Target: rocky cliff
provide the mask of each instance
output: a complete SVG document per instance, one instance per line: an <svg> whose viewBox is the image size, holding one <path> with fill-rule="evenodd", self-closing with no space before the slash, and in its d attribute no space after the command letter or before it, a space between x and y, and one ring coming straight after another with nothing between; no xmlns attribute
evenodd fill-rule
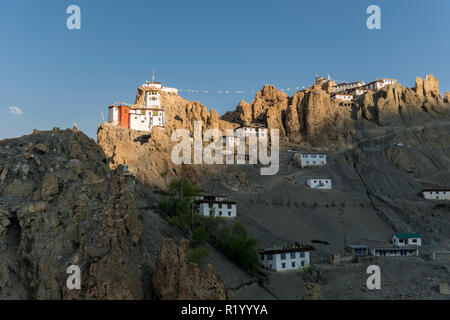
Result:
<svg viewBox="0 0 450 320"><path fill-rule="evenodd" d="M195 264L188 261L189 245L189 241L184 240L178 246L169 238L164 240L156 262L155 272L153 278L153 283L157 298L165 300L205 300L209 299L218 300L227 300L227 294L224 283L220 277L216 274L212 266L208 265L203 271Z"/></svg>
<svg viewBox="0 0 450 320"><path fill-rule="evenodd" d="M155 267L156 255L159 248L155 248L161 237L161 229L168 228L167 223L152 212L142 211L137 206L149 208L152 200L146 190L134 186L133 193L123 174L123 167L119 165L111 172L108 160L99 145L78 130L61 130L56 128L51 131L36 131L31 135L0 141L0 299L142 299L162 297L160 287L154 290L151 279ZM179 293L191 297L219 297L215 291L207 289L212 280L219 281L213 270L200 271L196 265L187 264L177 271L177 277L171 283L178 288L185 288L185 279L190 279L194 285ZM81 271L81 289L68 290L66 283L69 276L66 272L70 265L77 265ZM167 262L186 258L189 248L184 246L177 252L163 249L161 255Z"/></svg>
<svg viewBox="0 0 450 320"><path fill-rule="evenodd" d="M104 123L98 127L97 140L111 163L111 169L121 164L127 164L132 174L142 183L162 188L166 188L166 183L176 176L185 175L195 182L200 182L201 176L213 169L209 166L193 166L187 165L175 166L171 160L171 151L176 142L171 141L173 130L180 128L188 129L193 136L194 121L201 121L204 129L214 128L222 130L233 129L233 124L220 119L219 114L212 109L209 113L207 108L198 102L186 100L174 93L161 92L161 102L166 114L166 122L164 128L154 127L150 133L124 129ZM136 98L136 104L143 105L147 88L140 86Z"/></svg>
<svg viewBox="0 0 450 320"><path fill-rule="evenodd" d="M142 231L141 218L131 194L126 190L123 175L117 171L110 171L103 152L97 144L82 133L75 130L55 130L48 132L41 132L15 139L0 141L0 169L1 173L0 196L0 219L2 223L0 230L0 298L36 299L142 299L145 295L141 269L143 248L139 245ZM68 265L78 265L81 270L81 290L68 290L66 286Z"/></svg>

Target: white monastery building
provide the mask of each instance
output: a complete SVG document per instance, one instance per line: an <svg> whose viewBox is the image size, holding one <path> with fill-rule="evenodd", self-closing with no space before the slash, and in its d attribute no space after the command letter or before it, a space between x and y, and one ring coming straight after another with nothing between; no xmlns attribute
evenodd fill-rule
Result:
<svg viewBox="0 0 450 320"><path fill-rule="evenodd" d="M354 97L353 94L347 93L335 93L337 94L333 94L331 97L332 100L347 101L352 101Z"/></svg>
<svg viewBox="0 0 450 320"><path fill-rule="evenodd" d="M303 167L314 166L322 166L326 164L326 155L324 154L307 154L301 153L300 156L300 164L303 169Z"/></svg>
<svg viewBox="0 0 450 320"><path fill-rule="evenodd" d="M354 97L365 93L369 91L377 91L381 89L386 86L396 83L397 81L396 79L386 78L381 78L366 84L362 81L336 84L331 87L331 98L336 99L344 103L347 102L353 101Z"/></svg>
<svg viewBox="0 0 450 320"><path fill-rule="evenodd" d="M396 83L397 81L396 79L382 78L371 82L362 86L363 89L366 89L374 91L380 90L382 88L388 85L390 85Z"/></svg>
<svg viewBox="0 0 450 320"><path fill-rule="evenodd" d="M152 81L142 85L142 87L146 88L145 94L144 105L131 105L126 103L112 104L109 107L108 118L108 122L114 125L129 129L151 132L153 127L164 127L165 121L165 111L161 105L161 97L160 92L177 93L178 89L162 87L161 82L156 82Z"/></svg>
<svg viewBox="0 0 450 320"><path fill-rule="evenodd" d="M307 184L310 188L315 189L332 189L332 184L331 179L323 179L316 178L312 179L308 179L307 181Z"/></svg>
<svg viewBox="0 0 450 320"><path fill-rule="evenodd" d="M357 88L361 87L365 85L365 82L363 81L357 81L359 82L345 83L338 84L332 87L331 90L332 93L342 92L356 88Z"/></svg>
<svg viewBox="0 0 450 320"><path fill-rule="evenodd" d="M310 266L310 250L314 248L308 246L298 247L294 247L290 248L276 249L271 249L260 251L260 263L263 267L277 271L281 271L301 269L305 268Z"/></svg>
<svg viewBox="0 0 450 320"><path fill-rule="evenodd" d="M432 189L428 190L423 190L423 197L428 200L450 200L450 189Z"/></svg>
<svg viewBox="0 0 450 320"><path fill-rule="evenodd" d="M415 233L397 233L393 235L392 239L392 243L397 246L401 247L406 246L412 246L410 245L417 246L421 246L422 243L420 234Z"/></svg>
<svg viewBox="0 0 450 320"><path fill-rule="evenodd" d="M201 196L200 197L196 197L196 201L199 207L199 214L203 216L212 216L228 218L233 218L237 216L236 202L232 201L227 201L225 196Z"/></svg>

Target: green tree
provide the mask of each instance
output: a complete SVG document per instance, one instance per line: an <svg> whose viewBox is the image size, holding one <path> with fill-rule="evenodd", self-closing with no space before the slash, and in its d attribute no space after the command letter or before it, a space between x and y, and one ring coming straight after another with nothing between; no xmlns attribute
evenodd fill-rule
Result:
<svg viewBox="0 0 450 320"><path fill-rule="evenodd" d="M209 236L205 226L201 225L197 227L196 227L192 235L192 239L195 245L200 245L204 244L204 242L208 241Z"/></svg>
<svg viewBox="0 0 450 320"><path fill-rule="evenodd" d="M192 262L198 264L202 262L205 258L209 256L209 252L206 248L202 247L197 247L199 248L192 249L189 254L188 259L189 262Z"/></svg>

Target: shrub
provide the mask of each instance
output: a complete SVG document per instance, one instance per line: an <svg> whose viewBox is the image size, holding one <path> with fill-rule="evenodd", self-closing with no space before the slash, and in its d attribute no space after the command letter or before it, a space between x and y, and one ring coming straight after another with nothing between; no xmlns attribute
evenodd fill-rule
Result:
<svg viewBox="0 0 450 320"><path fill-rule="evenodd" d="M205 258L209 256L209 252L206 248L202 247L197 247L199 248L192 249L189 254L188 259L189 262L192 262L198 264L204 260Z"/></svg>
<svg viewBox="0 0 450 320"><path fill-rule="evenodd" d="M194 244L197 245L201 245L209 239L208 234L206 229L203 225L199 225L201 226L196 227L192 235L192 239Z"/></svg>
<svg viewBox="0 0 450 320"><path fill-rule="evenodd" d="M227 226L223 226L219 231L216 243L225 254L239 265L245 270L251 274L257 274L259 268L258 247L260 243L260 240L255 238L249 237L245 227L241 222L236 222L231 229Z"/></svg>

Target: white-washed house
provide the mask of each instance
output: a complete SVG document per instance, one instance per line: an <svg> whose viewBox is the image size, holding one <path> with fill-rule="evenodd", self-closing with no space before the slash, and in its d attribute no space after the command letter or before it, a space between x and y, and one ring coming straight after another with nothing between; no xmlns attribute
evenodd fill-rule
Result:
<svg viewBox="0 0 450 320"><path fill-rule="evenodd" d="M281 271L301 269L305 268L310 266L310 251L312 247L307 246L305 247L297 247L278 249L271 249L260 251L260 263L263 267L277 271Z"/></svg>
<svg viewBox="0 0 450 320"><path fill-rule="evenodd" d="M450 189L430 189L426 190L422 190L424 191L422 193L424 198L428 200L450 200Z"/></svg>
<svg viewBox="0 0 450 320"><path fill-rule="evenodd" d="M216 216L228 218L232 218L237 216L236 202L232 201L228 201L225 196L220 196L207 195L201 196L194 197L198 205L199 214L203 216Z"/></svg>
<svg viewBox="0 0 450 320"><path fill-rule="evenodd" d="M312 178L314 179L309 179L307 180L307 184L310 188L315 189L332 189L332 183L331 179L326 179L316 178Z"/></svg>
<svg viewBox="0 0 450 320"><path fill-rule="evenodd" d="M415 233L397 233L393 235L392 239L392 243L397 246L410 246L412 245L417 246L421 246L422 242L421 237L419 234Z"/></svg>
<svg viewBox="0 0 450 320"><path fill-rule="evenodd" d="M312 154L300 153L300 164L303 169L303 167L314 166L322 166L326 164L326 155L324 154Z"/></svg>

